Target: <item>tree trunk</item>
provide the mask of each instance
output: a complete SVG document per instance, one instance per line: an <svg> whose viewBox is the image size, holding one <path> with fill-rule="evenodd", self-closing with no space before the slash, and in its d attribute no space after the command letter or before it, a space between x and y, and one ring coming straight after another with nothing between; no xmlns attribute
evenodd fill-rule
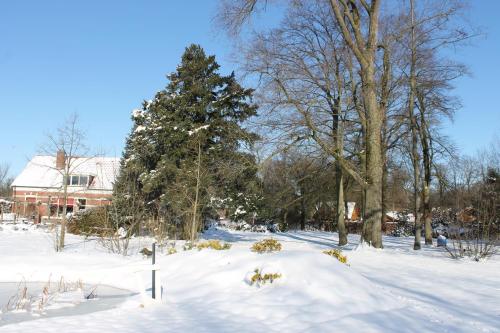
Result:
<svg viewBox="0 0 500 333"><path fill-rule="evenodd" d="M302 197L301 200L301 213L300 228L301 230L305 230L306 220L306 207L304 197Z"/></svg>
<svg viewBox="0 0 500 333"><path fill-rule="evenodd" d="M67 220L67 204L68 198L67 187L68 187L67 183L69 174L69 170L63 174L63 210L61 224L61 228L57 247L57 251L61 251L64 248L65 244L65 236Z"/></svg>
<svg viewBox="0 0 500 333"><path fill-rule="evenodd" d="M384 164L382 178L382 217L381 221L382 227L384 230L386 221L385 220L387 209L387 201L386 203L387 197L388 186L387 181L388 176L387 165L387 160L385 150L384 148L383 159L384 157Z"/></svg>
<svg viewBox="0 0 500 333"><path fill-rule="evenodd" d="M432 160L431 141L431 137L426 117L426 106L424 100L424 96L417 89L417 99L419 103L420 117L420 130L419 130L422 148L423 166L423 185L422 191L423 215L425 234L425 245L432 245L432 216L430 200L430 190L432 175ZM442 182L439 181L440 200L442 200Z"/></svg>
<svg viewBox="0 0 500 333"><path fill-rule="evenodd" d="M417 150L415 146L416 145L415 138L412 140L412 159L414 171L413 176L415 184L414 187L414 196L413 200L415 224L415 233L414 250L421 250L421 236L422 226L420 216L420 196L419 192L420 174L420 170ZM411 135L415 137L416 133Z"/></svg>
<svg viewBox="0 0 500 333"><path fill-rule="evenodd" d="M337 200L336 219L339 238L339 246L347 245L347 232L345 224L345 213L344 190L344 179L342 166L337 159L335 166L336 182L336 192ZM342 156L344 148L344 136L341 112L341 91L342 87L340 84L338 88L339 92L339 96L335 99L333 107L333 114L332 135L334 139L335 149L338 156ZM340 75L337 66L337 78Z"/></svg>
<svg viewBox="0 0 500 333"><path fill-rule="evenodd" d="M368 242L371 238L371 234L367 228L367 224L364 223L366 214L366 208L367 204L366 200L367 196L367 188L362 186L361 193L361 216L363 221L361 237L361 242ZM366 126L367 125L363 126L363 131L361 141L361 147L365 148L360 154L360 167L364 178L367 179L367 156L366 149L367 145L366 134Z"/></svg>
<svg viewBox="0 0 500 333"><path fill-rule="evenodd" d="M423 200L423 217L424 221L425 239L425 245L433 245L432 236L432 215L430 201L430 184L425 179L424 186L422 194ZM426 176L424 174L424 179Z"/></svg>
<svg viewBox="0 0 500 333"><path fill-rule="evenodd" d="M414 1L410 0L411 12L411 53L410 76L410 88L408 104L408 108L411 132L411 157L413 168L414 194L413 197L413 206L415 222L415 233L414 250L421 250L421 234L420 205L420 196L419 192L420 176L420 160L418 152L418 143L417 120L414 111L416 92L416 57L415 31L414 20Z"/></svg>
<svg viewBox="0 0 500 333"><path fill-rule="evenodd" d="M345 224L345 208L343 184L343 172L341 167L337 167L337 173L336 171L337 179L336 185L337 187L337 226L339 237L339 246L347 245L347 232Z"/></svg>
<svg viewBox="0 0 500 333"><path fill-rule="evenodd" d="M382 248L381 224L382 216L382 182L383 170L382 143L381 137L383 118L379 109L376 92L376 87L374 79L374 71L373 62L369 62L371 63L365 70L365 74L363 78L363 96L365 108L367 109L366 172L367 181L366 194L366 202L363 231L363 240L375 248Z"/></svg>
<svg viewBox="0 0 500 333"><path fill-rule="evenodd" d="M425 123L424 124L425 120L423 112L421 110L421 122L422 142L423 164L424 178L422 195L423 207L423 214L425 233L425 245L432 245L432 216L430 200L431 172L431 154L429 144L429 137L427 131L427 127Z"/></svg>
<svg viewBox="0 0 500 333"><path fill-rule="evenodd" d="M196 181L195 196L195 200L193 204L192 220L191 229L191 243L192 241L193 243L196 238L197 230L197 218L199 190L200 184L200 178L201 156L201 142L198 142L198 148L197 169L197 176Z"/></svg>

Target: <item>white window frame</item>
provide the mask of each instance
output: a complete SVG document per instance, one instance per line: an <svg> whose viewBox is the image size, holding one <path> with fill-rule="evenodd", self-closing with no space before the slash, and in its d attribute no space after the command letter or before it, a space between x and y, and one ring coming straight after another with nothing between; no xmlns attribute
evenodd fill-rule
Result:
<svg viewBox="0 0 500 333"><path fill-rule="evenodd" d="M87 187L90 185L89 182L92 176L91 175L81 174L69 174L67 177L67 185L73 187ZM73 177L77 177L78 181L77 184L73 184ZM82 178L86 178L86 183L84 184L80 183Z"/></svg>

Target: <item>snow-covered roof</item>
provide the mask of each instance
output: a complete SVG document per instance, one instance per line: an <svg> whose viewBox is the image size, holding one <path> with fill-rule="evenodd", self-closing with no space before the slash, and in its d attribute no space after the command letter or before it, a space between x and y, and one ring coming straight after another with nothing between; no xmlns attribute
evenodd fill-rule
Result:
<svg viewBox="0 0 500 333"><path fill-rule="evenodd" d="M56 156L43 156L39 155L34 157L28 163L21 173L13 182L11 186L16 187L62 188L63 172L56 168ZM95 177L93 183L87 188L98 190L112 190L115 179L119 170L119 158L111 157L79 157L71 159L71 167L69 173L72 175L90 175Z"/></svg>

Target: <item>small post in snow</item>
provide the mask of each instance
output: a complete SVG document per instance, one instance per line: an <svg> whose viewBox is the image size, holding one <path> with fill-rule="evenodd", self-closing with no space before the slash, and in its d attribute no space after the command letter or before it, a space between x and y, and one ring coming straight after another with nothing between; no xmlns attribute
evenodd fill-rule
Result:
<svg viewBox="0 0 500 333"><path fill-rule="evenodd" d="M155 258L155 253L156 243L153 243L152 246L152 286L152 298L155 299L156 299L156 277Z"/></svg>

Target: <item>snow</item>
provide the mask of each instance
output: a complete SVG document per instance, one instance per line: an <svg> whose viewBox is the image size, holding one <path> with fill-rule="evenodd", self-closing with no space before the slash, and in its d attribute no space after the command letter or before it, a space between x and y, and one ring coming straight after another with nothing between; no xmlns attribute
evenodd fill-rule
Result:
<svg viewBox="0 0 500 333"><path fill-rule="evenodd" d="M161 254L156 258L165 298L161 301L145 303L140 295L131 296L123 303L107 310L71 316L45 317L25 322L3 325L0 318L0 332L52 332L56 331L79 332L319 332L499 332L500 322L500 262L497 256L482 262L450 259L443 248L427 247L418 252L412 250L413 238L384 237L385 248L381 250L358 246L358 235L349 236L349 244L342 249L348 260L348 266L321 252L336 246L337 235L325 232L293 232L276 234L228 231L224 229L210 229L202 237L232 242L231 250L216 251L211 249L182 251L182 242L176 242L177 254ZM107 252L97 240L68 235L65 251L60 253L53 252L51 233L31 225L15 230L12 224L4 224L0 236L0 282L19 281L23 277L29 281L45 281L51 275L54 280L63 275L66 280L80 280L87 284L101 283L138 292L136 267L149 267L150 260L136 254L125 257ZM272 237L283 243L282 252L261 254L249 251L253 242ZM269 273L278 273L282 276L272 283L259 287L250 285L244 280L256 269ZM150 244L151 239L133 238L131 253L138 253L140 249ZM150 271L140 273L144 281L150 281ZM6 301L0 298L0 306Z"/></svg>
<svg viewBox="0 0 500 333"><path fill-rule="evenodd" d="M15 219L15 213L2 213L4 214L0 214L0 221L14 221Z"/></svg>
<svg viewBox="0 0 500 333"><path fill-rule="evenodd" d="M193 130L188 131L188 135L190 136L197 133L198 131L209 128L210 125L208 124L206 125L201 126L197 128L196 128Z"/></svg>
<svg viewBox="0 0 500 333"><path fill-rule="evenodd" d="M139 127L138 125L134 131L136 133L138 133L143 131L147 128L145 126L139 125Z"/></svg>
<svg viewBox="0 0 500 333"><path fill-rule="evenodd" d="M132 115L133 119L139 118L143 116L143 110L138 109L134 109L132 112Z"/></svg>
<svg viewBox="0 0 500 333"><path fill-rule="evenodd" d="M247 213L246 211L242 206L238 206L234 213L236 215L242 215Z"/></svg>

